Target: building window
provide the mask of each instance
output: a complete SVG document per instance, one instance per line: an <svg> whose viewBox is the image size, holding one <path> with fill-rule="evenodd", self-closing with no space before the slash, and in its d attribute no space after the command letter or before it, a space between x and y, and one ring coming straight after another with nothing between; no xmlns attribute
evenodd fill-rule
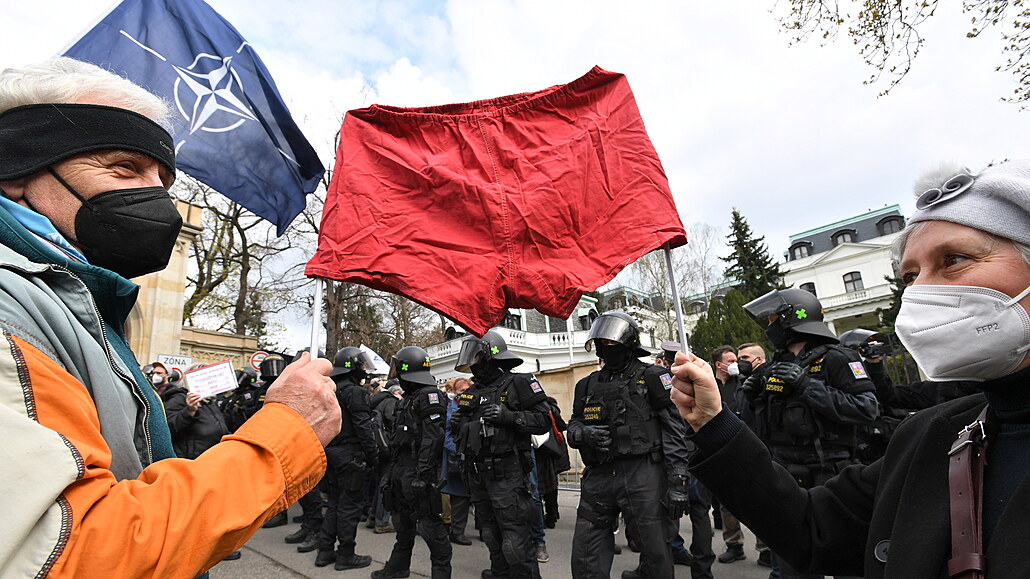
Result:
<svg viewBox="0 0 1030 579"><path fill-rule="evenodd" d="M790 251L793 260L800 259L811 255L811 246L807 243L798 243L793 246Z"/></svg>
<svg viewBox="0 0 1030 579"><path fill-rule="evenodd" d="M879 224L880 235L883 236L889 235L900 231L903 227L901 218L897 217L888 217Z"/></svg>
<svg viewBox="0 0 1030 579"><path fill-rule="evenodd" d="M799 286L799 288L806 291L810 293L814 296L817 296L816 288L814 282L807 282L809 283L804 283Z"/></svg>
<svg viewBox="0 0 1030 579"><path fill-rule="evenodd" d="M695 315L699 315L705 312L706 308L706 304L702 301L695 301L688 305L688 312Z"/></svg>
<svg viewBox="0 0 1030 579"><path fill-rule="evenodd" d="M522 330L521 322L522 320L522 316L517 314L510 313L506 314L501 325L504 327L516 330Z"/></svg>
<svg viewBox="0 0 1030 579"><path fill-rule="evenodd" d="M850 243L855 241L855 235L853 231L849 230L843 230L845 231L840 231L834 234L832 238L833 244L835 247L843 243Z"/></svg>
<svg viewBox="0 0 1030 579"><path fill-rule="evenodd" d="M843 279L846 292L852 292L864 289L864 288L860 272L849 272L843 276Z"/></svg>

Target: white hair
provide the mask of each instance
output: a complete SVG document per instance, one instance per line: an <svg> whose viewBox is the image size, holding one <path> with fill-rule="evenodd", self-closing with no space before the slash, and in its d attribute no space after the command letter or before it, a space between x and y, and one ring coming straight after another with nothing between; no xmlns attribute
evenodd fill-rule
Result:
<svg viewBox="0 0 1030 579"><path fill-rule="evenodd" d="M36 104L90 102L131 110L149 118L171 132L170 118L171 109L168 103L127 79L92 64L65 57L57 57L38 64L6 69L0 72L0 113L19 106Z"/></svg>

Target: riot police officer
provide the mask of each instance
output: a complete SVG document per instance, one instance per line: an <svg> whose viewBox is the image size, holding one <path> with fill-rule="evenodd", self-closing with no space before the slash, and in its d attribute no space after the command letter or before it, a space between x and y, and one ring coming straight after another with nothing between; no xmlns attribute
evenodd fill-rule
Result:
<svg viewBox="0 0 1030 579"><path fill-rule="evenodd" d="M523 361L508 349L504 339L492 329L481 339L470 336L463 341L455 367L456 371L473 373L473 384L457 398L458 409L452 416L452 427L478 520L481 524L482 537L490 552L490 569L483 572L483 577L539 578L538 562L530 537L530 519L538 508L531 494L529 474L533 467L533 450L530 434L542 434L550 430L551 425L547 395L533 375L510 372Z"/></svg>
<svg viewBox="0 0 1030 579"><path fill-rule="evenodd" d="M255 395L259 380L257 371L248 366L235 370L237 388L227 392L228 396L222 408L228 426L231 432L235 432L249 416L245 410L250 404Z"/></svg>
<svg viewBox="0 0 1030 579"><path fill-rule="evenodd" d="M746 304L744 308L751 318L762 327L777 350L770 361L757 370L745 382L742 388L752 402L757 435L767 444L774 459L785 467L805 489L820 485L855 460L858 427L871 423L879 414L874 386L858 353L839 345L838 339L823 322L823 310L817 298L808 291L793 288L772 291ZM781 560L780 567L782 579L804 577Z"/></svg>
<svg viewBox="0 0 1030 579"><path fill-rule="evenodd" d="M596 319L587 337L587 351L595 350L604 366L576 383L571 419L568 425L569 446L579 449L586 467L581 483L581 496L573 541L572 572L574 578L609 577L614 549L613 531L617 524L616 512L622 511L628 528L641 538L641 558L649 578L672 578L674 574L667 521L681 516L688 505L687 428L670 400L671 376L666 368L641 362L638 357L651 355L640 343L639 328L635 320L624 312L608 312Z"/></svg>
<svg viewBox="0 0 1030 579"><path fill-rule="evenodd" d="M340 433L326 446L327 472L324 480L328 499L328 506L318 538L318 552L314 565L321 567L335 561L334 569L339 570L367 567L371 563L371 556L355 554L355 538L366 496L363 491L366 475L377 461L377 450L370 424L370 395L360 382L375 369L373 359L358 347L344 347L336 353L330 377L337 383L336 396L341 408L342 421Z"/></svg>
<svg viewBox="0 0 1030 579"><path fill-rule="evenodd" d="M431 360L424 348L408 346L399 350L391 359L389 379L397 378L404 393L397 406L394 417L394 432L391 444L393 459L387 485L383 490L387 510L391 511L396 532L396 541L385 567L372 573L372 579L388 579L408 576L417 523L420 533L430 550L431 574L434 579L450 578L452 551L446 528L441 518L440 473L442 462L447 396L436 387L436 381L430 372Z"/></svg>

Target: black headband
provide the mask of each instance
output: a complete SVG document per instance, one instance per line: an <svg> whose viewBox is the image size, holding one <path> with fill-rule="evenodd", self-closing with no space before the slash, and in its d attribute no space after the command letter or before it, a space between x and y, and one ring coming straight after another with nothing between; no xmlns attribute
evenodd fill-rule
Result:
<svg viewBox="0 0 1030 579"><path fill-rule="evenodd" d="M84 153L102 150L128 150L148 155L166 166L174 176L175 162L173 144L170 134L156 123L144 116L126 109L90 104L37 104L17 107L0 114L0 181L13 180L33 174L65 159Z"/></svg>

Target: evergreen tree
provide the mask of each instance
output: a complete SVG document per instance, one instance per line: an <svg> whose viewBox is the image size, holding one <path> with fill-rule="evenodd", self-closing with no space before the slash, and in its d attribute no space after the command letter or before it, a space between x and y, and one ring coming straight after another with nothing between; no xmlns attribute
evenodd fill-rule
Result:
<svg viewBox="0 0 1030 579"><path fill-rule="evenodd" d="M745 303L775 289L782 289L782 274L777 263L769 256L763 237L754 238L748 223L738 210L733 209L730 232L727 236L728 244L733 250L730 255L721 259L729 264L725 271L726 280L737 280L738 285L734 286L745 296Z"/></svg>
<svg viewBox="0 0 1030 579"><path fill-rule="evenodd" d="M762 328L751 319L743 309L743 305L749 301L744 294L736 289L730 289L724 297L712 300L707 311L701 317L695 326L689 340L689 345L694 354L707 360L714 349L723 345L729 345L735 348L744 343L755 342L763 345L767 352L773 352Z"/></svg>
<svg viewBox="0 0 1030 579"><path fill-rule="evenodd" d="M902 295L905 288L904 282L901 277L887 276L883 278L890 283L892 295L892 300L888 308L877 308L876 312L880 320L877 330L884 333L892 335L895 333L894 327L897 316L900 310Z"/></svg>

